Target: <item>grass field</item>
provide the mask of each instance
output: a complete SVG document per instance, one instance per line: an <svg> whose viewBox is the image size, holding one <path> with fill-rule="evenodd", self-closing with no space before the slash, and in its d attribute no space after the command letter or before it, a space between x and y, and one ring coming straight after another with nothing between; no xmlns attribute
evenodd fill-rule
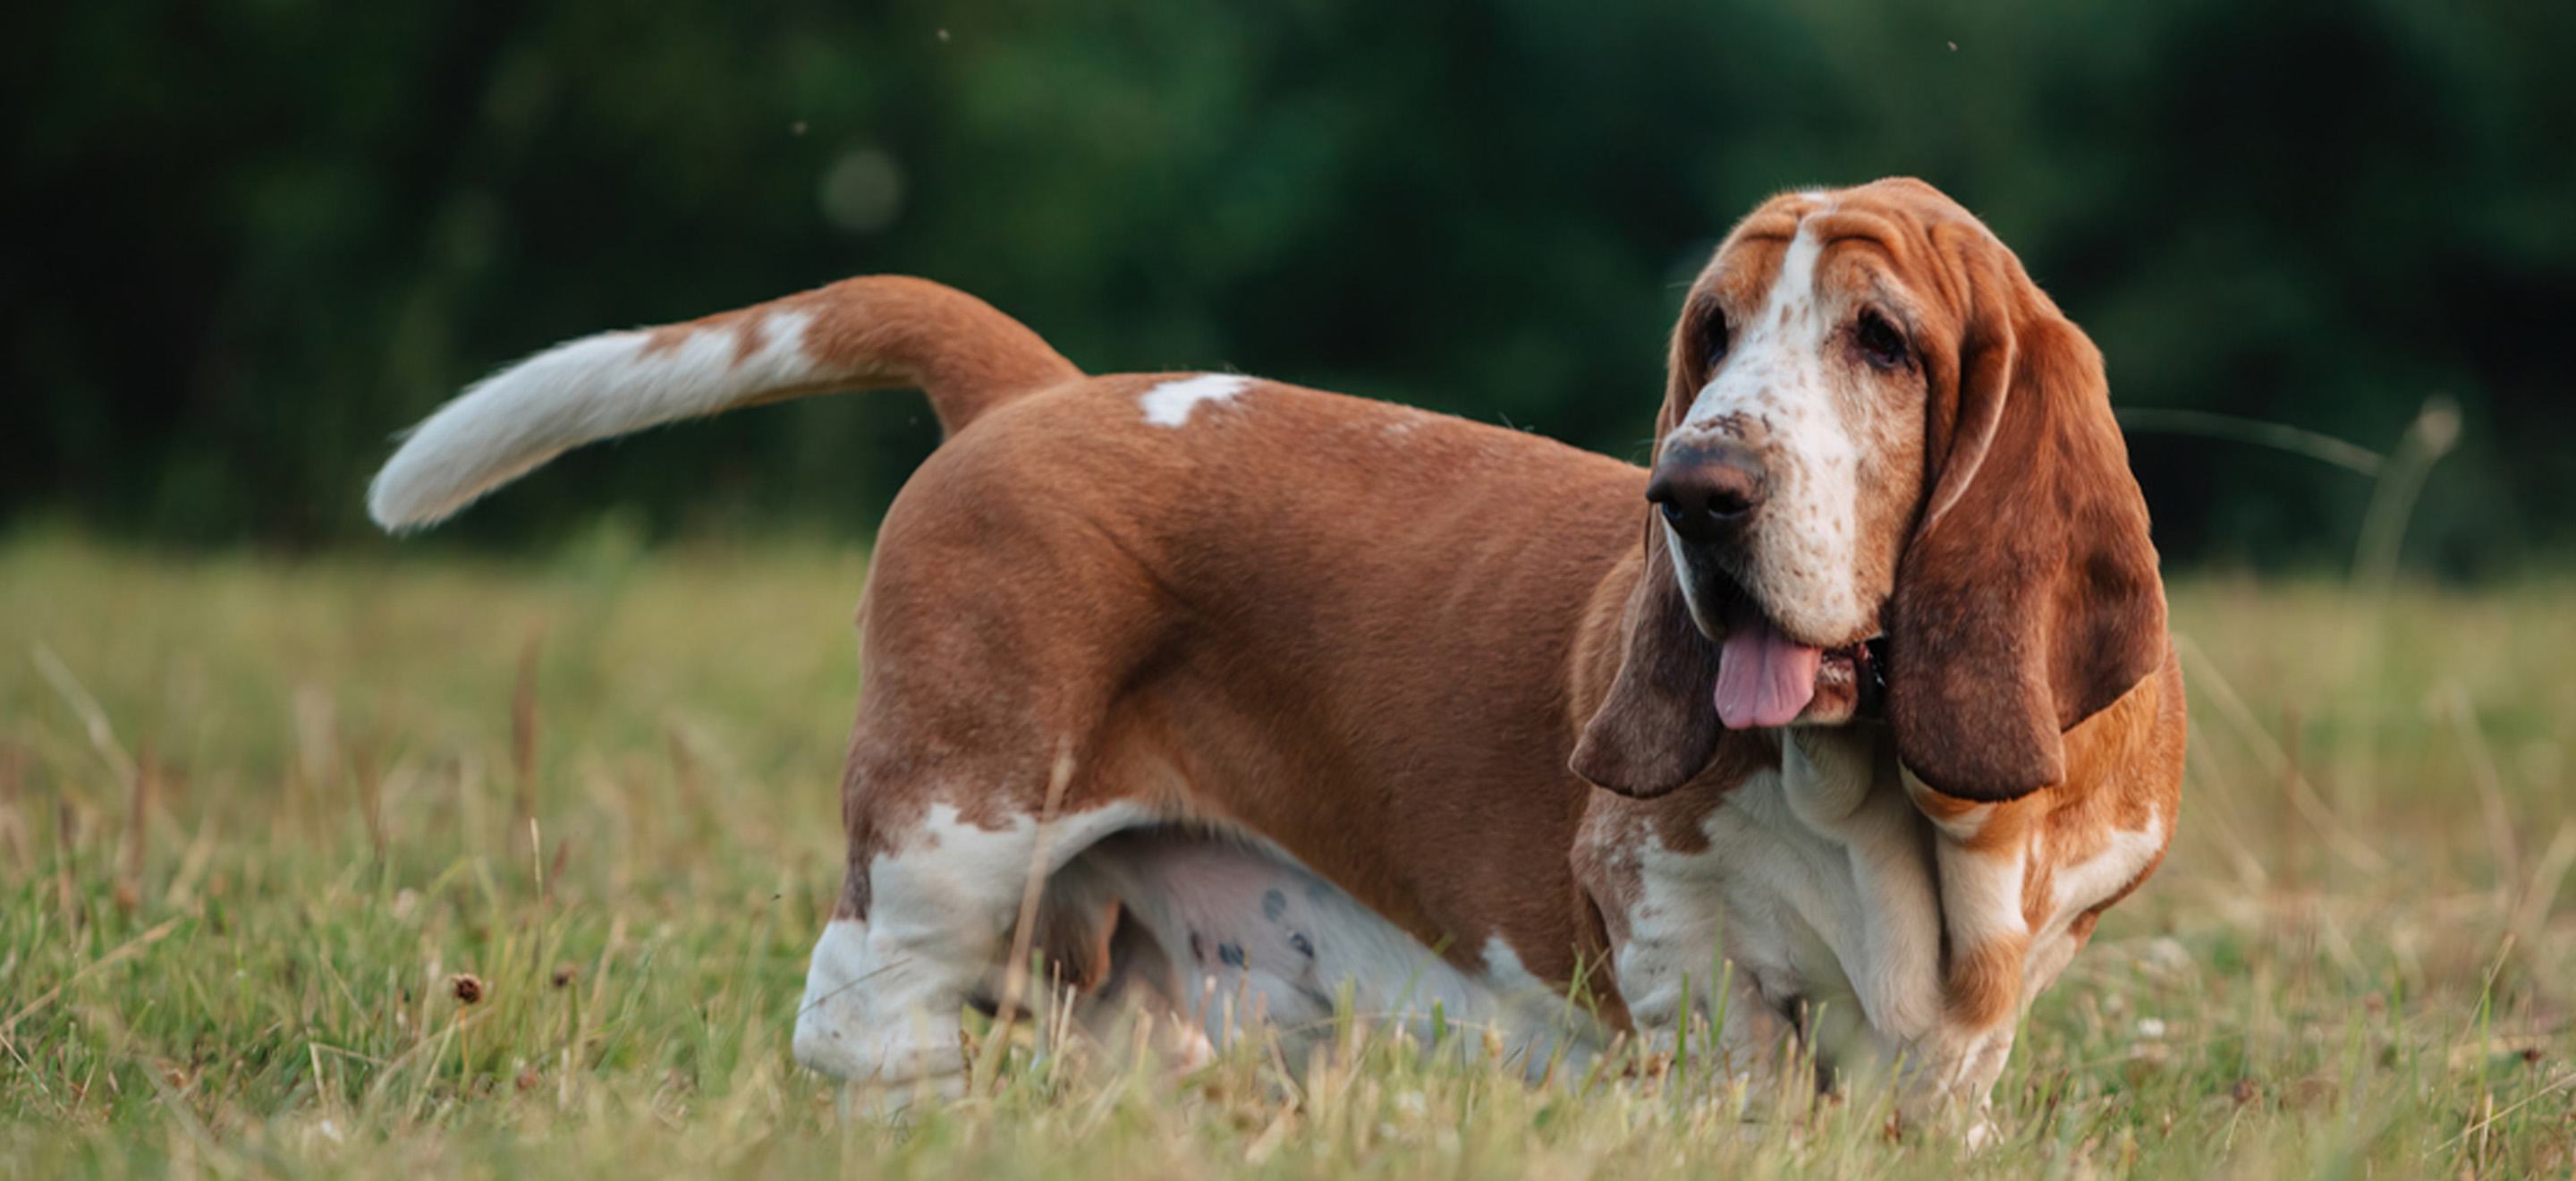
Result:
<svg viewBox="0 0 2576 1181"><path fill-rule="evenodd" d="M1995 1103L2001 1142L1972 1154L1940 1127L1896 1127L1873 1098L1772 1109L1687 1067L1563 1077L1539 1087L1352 1023L1348 1051L1309 1071L1248 1046L1193 1074L1013 1051L991 1092L896 1128L841 1114L834 1088L795 1067L786 1047L808 945L840 880L835 772L858 677L849 622L864 568L855 548L639 551L606 535L547 561L500 565L409 554L287 562L161 558L49 536L0 544L0 1175L1193 1177L1198 1176L2566 1176L2576 1164L2576 923L2558 903L2576 847L2564 734L2576 733L2576 583L2535 582L2470 594L2401 587L2383 606L2330 585L2195 578L2172 588L2195 711L2184 820L2171 860L2036 1005ZM486 983L480 1004L455 999L454 973Z"/></svg>

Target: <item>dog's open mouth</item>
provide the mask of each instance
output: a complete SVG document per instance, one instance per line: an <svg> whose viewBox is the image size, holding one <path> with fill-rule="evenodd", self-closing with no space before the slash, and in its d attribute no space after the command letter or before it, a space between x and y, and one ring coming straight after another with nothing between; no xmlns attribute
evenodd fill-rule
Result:
<svg viewBox="0 0 2576 1181"><path fill-rule="evenodd" d="M1714 698L1722 723L1730 729L1778 727L1803 718L1814 722L1840 722L1857 715L1875 714L1884 698L1885 653L1883 636L1830 649L1800 644L1783 634L1759 608L1740 595L1727 605Z"/></svg>

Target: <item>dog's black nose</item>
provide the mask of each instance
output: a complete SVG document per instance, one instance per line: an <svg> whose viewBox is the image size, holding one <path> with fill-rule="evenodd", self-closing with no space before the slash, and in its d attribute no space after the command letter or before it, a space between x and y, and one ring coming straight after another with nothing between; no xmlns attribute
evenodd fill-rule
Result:
<svg viewBox="0 0 2576 1181"><path fill-rule="evenodd" d="M1667 446L1652 473L1646 496L1660 506L1665 520L1681 538L1696 542L1713 541L1745 523L1766 499L1767 471L1751 449L1730 439L1704 442L1676 442Z"/></svg>

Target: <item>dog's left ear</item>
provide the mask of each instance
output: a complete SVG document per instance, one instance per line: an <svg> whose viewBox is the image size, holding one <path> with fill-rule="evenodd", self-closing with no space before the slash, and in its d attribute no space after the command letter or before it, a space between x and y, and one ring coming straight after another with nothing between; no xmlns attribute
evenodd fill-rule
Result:
<svg viewBox="0 0 2576 1181"><path fill-rule="evenodd" d="M1935 231L1935 246L1963 266L1973 304L1946 384L1936 372L1926 438L1932 493L1898 568L1888 619L1888 717L1901 761L1929 786L1954 797L1984 801L2013 799L2064 779L2060 734L2115 701L2161 664L2165 648L2165 606L2145 505L2109 404L2100 353L1981 226L1956 224Z"/></svg>
<svg viewBox="0 0 2576 1181"><path fill-rule="evenodd" d="M1650 525L1646 531L1646 557L1622 618L1623 643L1619 668L1605 698L1586 723L1569 761L1570 769L1589 782L1622 795L1645 799L1665 794L1692 780L1712 761L1722 730L1714 695L1719 649L1691 620L1661 529Z"/></svg>
<svg viewBox="0 0 2576 1181"><path fill-rule="evenodd" d="M1568 765L1591 784L1640 799L1663 795L1690 781L1710 764L1723 730L1713 698L1720 649L1693 622L1657 514L1642 501L1644 560L1621 619L1621 662L1606 696L1585 725ZM1723 326L1723 314L1700 284L1686 303L1669 347L1667 393L1658 415L1655 437L1657 449L1681 420L1710 364L1711 325Z"/></svg>

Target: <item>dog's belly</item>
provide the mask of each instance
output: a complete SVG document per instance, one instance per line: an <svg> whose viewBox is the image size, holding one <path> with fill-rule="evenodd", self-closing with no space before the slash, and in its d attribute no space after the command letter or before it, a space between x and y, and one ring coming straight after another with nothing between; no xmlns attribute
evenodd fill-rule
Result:
<svg viewBox="0 0 2576 1181"><path fill-rule="evenodd" d="M1216 1043L1263 1025L1275 1030L1295 1057L1328 1035L1344 990L1353 1015L1380 1026L1401 1025L1426 1040L1436 1018L1538 1075L1565 1052L1581 1057L1598 1048L1596 1024L1530 973L1498 937L1461 964L1434 951L1277 847L1247 834L1165 827L1129 831L1104 839L1070 862L1049 886L1052 902L1108 918L1114 929L1087 935L1110 953L1099 995L1107 1001L1160 1004L1196 1024Z"/></svg>

